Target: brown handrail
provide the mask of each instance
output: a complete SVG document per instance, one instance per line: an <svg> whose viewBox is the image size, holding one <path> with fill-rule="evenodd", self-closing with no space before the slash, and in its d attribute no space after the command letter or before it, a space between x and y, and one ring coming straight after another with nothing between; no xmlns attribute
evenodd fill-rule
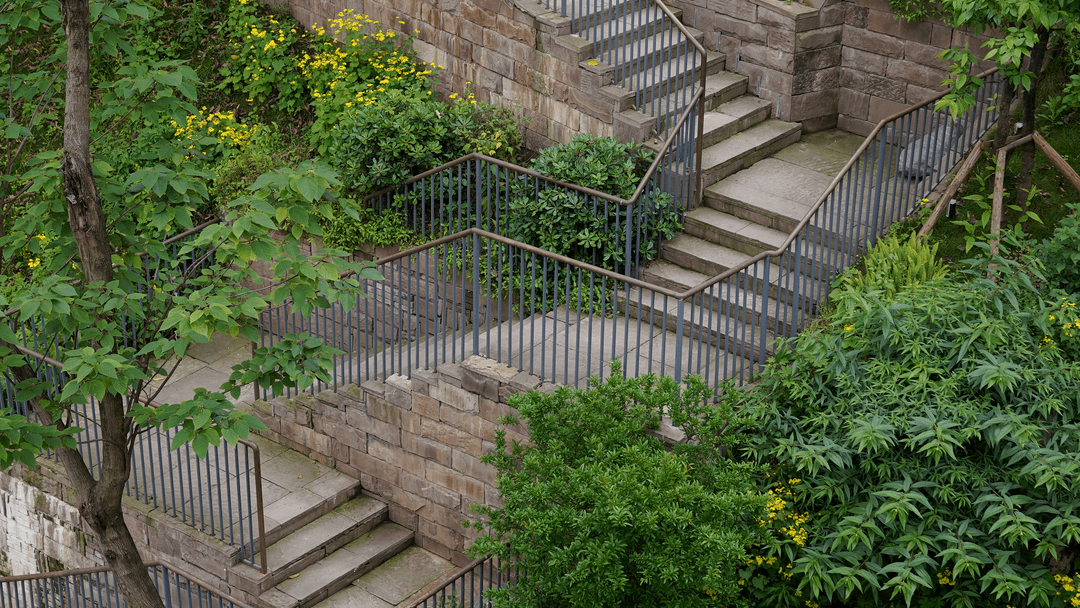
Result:
<svg viewBox="0 0 1080 608"><path fill-rule="evenodd" d="M246 439L239 439L238 442L246 446L253 451L254 457L254 472L256 488L256 507L257 513L260 554L260 572L264 574L268 571L267 548L267 544L265 538L265 522L263 489L261 469L261 451L258 445Z"/></svg>
<svg viewBox="0 0 1080 608"><path fill-rule="evenodd" d="M707 76L706 72L707 52L702 44L697 41L662 0L653 0L654 4L673 22L678 29L701 56L699 91L694 95L684 111L680 115L668 136L656 154L653 161L630 198L625 199L582 186L554 179L527 168L478 153L471 153L414 176L397 185L384 188L363 197L363 202L397 191L404 187L451 168L475 159L480 159L492 164L565 188L573 190L623 206L627 206L638 203L650 180L654 177L661 161L669 152L680 127L684 125L693 109L698 108L698 134L695 140L695 179L700 175L702 143L704 124L704 116L703 105Z"/></svg>
<svg viewBox="0 0 1080 608"><path fill-rule="evenodd" d="M143 563L146 568L156 567L162 567L179 575L233 604L237 608L252 608L248 604L229 594L221 591L216 587L185 570L160 560L155 560ZM60 578L112 572L112 568L107 566L93 567L52 572L0 577L0 583Z"/></svg>

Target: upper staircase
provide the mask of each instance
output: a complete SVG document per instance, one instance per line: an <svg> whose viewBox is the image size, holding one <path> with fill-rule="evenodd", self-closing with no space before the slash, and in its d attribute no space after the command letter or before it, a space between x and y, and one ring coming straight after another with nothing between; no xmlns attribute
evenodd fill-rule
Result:
<svg viewBox="0 0 1080 608"><path fill-rule="evenodd" d="M700 69L705 71L704 113L700 174L704 188L703 204L686 212L683 232L662 245L660 258L641 273L645 282L682 292L741 264L761 252L778 249L830 180L822 174L797 181L806 187L785 196L757 196L763 189L748 185L740 172L800 141L801 125L773 118L774 102L755 96L746 76L726 71L727 63L724 53L708 50L702 59L686 39L687 33L700 44L705 34L693 28L664 27L664 12L650 0L608 0L589 4L574 15L574 1L567 4L571 33L557 38L557 44L578 59L580 67L600 76L599 95L612 104L615 132L620 138L640 141L659 152L670 127L689 104L695 87L700 87ZM744 285L744 294L734 290L696 303L709 313L699 313L690 331L707 333L713 342L724 341L724 348L750 360L760 360L772 350L752 347L761 328L769 345L776 334L792 334L793 306L809 305L785 283L778 268L764 286L764 275L754 284ZM624 309L660 322L672 323L671 312L628 304ZM807 173L797 165L771 167L771 171L792 169L796 173ZM765 180L786 181L786 176L769 172ZM670 8L674 17L681 17L680 9ZM764 318L750 311L768 310ZM769 300L763 308L761 298Z"/></svg>

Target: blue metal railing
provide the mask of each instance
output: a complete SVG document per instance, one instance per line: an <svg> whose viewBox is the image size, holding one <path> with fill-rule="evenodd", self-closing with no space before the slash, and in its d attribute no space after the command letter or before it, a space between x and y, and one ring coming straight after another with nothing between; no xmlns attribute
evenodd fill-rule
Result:
<svg viewBox="0 0 1080 608"><path fill-rule="evenodd" d="M139 434L133 446L131 475L126 486L126 494L232 546L239 547L240 561L265 570L265 554L261 560L256 556L265 550L265 527L263 510L260 450L254 443L242 440L234 446L211 446L205 458L200 460L187 443L171 451L175 430L152 428ZM7 319L16 335L23 338L23 352L35 362L37 375L50 386L49 394L60 394L69 379L57 357L61 351L79 346L77 336L60 343L61 334L46 331L46 315L39 313L20 321L17 314L8 314ZM100 445L102 435L97 420L96 400L89 396L84 403L72 403L67 414L67 426L81 429L75 437L82 456L92 474L98 478L102 464ZM177 254L208 223L164 241L164 246L178 264L172 270L185 271L206 263L197 252L184 261ZM20 400L9 377L0 380L0 407L36 420L28 404ZM138 319L122 318L125 344L130 346L137 342L143 329ZM147 264L148 277L163 264Z"/></svg>
<svg viewBox="0 0 1080 608"><path fill-rule="evenodd" d="M994 100L1001 80L991 73L975 95L976 105L956 122L932 109L934 98L880 123L779 250L760 253L744 263L681 293L582 261L574 260L502 236L499 195L504 187L503 163L478 156L418 177L401 191L429 182L451 169L463 177L433 200L444 209L456 232L378 262L385 281L360 281L369 298L358 297L349 311L336 306L304 318L285 304L267 311L263 320L263 343L268 345L287 332L316 334L347 353L336 358L331 386L438 368L476 353L535 374L548 381L580 386L592 375L606 376L610 359L622 358L627 374L664 373L680 379L695 373L717 387L727 379L747 379L764 364L777 337L792 336L815 314L817 305L827 297L831 280L877 239L887 226L911 213L995 120ZM527 173L532 189L540 188L541 178Z"/></svg>
<svg viewBox="0 0 1080 608"><path fill-rule="evenodd" d="M112 569L101 567L0 578L0 608L126 608L127 604L121 596ZM159 562L151 562L146 565L166 608L251 608L246 604L229 595L216 590L205 582L186 572Z"/></svg>

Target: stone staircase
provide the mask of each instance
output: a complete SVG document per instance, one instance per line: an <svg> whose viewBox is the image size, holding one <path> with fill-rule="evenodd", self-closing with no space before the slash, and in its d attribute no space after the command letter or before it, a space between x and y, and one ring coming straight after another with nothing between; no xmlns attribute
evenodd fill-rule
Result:
<svg viewBox="0 0 1080 608"><path fill-rule="evenodd" d="M663 245L660 258L643 271L643 280L681 292L740 264L760 252L778 248L824 188L820 179L808 179L806 190L791 198L760 196L757 186L744 187L740 172L801 140L801 125L772 118L773 103L748 91L748 77L726 71L726 55L709 51L705 60L705 110L701 171L706 188L704 205L685 214L684 232ZM672 44L679 36L655 33L662 18L660 9L648 5L637 11L619 11L620 0L603 0L590 6L583 22L592 26L559 38L556 42L580 61L581 68L598 75L601 95L612 103L616 136L643 142L657 151L663 144L656 135L691 98L685 85L698 82L699 73L674 51ZM708 300L694 303L709 313L699 312L691 331L707 333L713 343L724 341L726 349L748 359L761 359L756 346L763 336L769 345L777 334L792 334L793 307L808 304L784 285L779 268L773 268L767 288L762 277ZM626 310L635 309L655 322L673 322L672 312L627 304ZM608 57L641 57L618 70L601 60ZM624 29L599 23L600 18L614 15L626 24ZM690 34L701 43L704 33L689 27ZM732 315L748 321L752 327L730 322ZM594 41L600 45L600 56L593 60ZM678 18L680 9L671 9Z"/></svg>
<svg viewBox="0 0 1080 608"><path fill-rule="evenodd" d="M261 440L264 451L264 490L269 501L265 509L267 549L267 573L245 564L234 564L228 571L228 582L234 591L242 591L257 608L306 608L319 605L386 606L397 605L452 569L453 565L417 547L412 547L415 532L388 521L388 505L362 494L359 481L306 458L298 453ZM358 596L369 596L365 603L357 600ZM338 595L348 599L345 604Z"/></svg>

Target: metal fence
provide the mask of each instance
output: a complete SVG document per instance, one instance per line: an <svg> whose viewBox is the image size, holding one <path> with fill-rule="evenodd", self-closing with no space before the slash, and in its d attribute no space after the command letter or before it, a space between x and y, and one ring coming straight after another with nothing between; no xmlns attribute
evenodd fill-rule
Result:
<svg viewBox="0 0 1080 608"><path fill-rule="evenodd" d="M265 558L259 560L255 555L265 550L260 451L256 444L241 440L236 446L211 446L205 458L200 460L187 443L171 451L174 430L152 428L138 435L134 444L131 475L126 486L126 494L232 546L239 546L241 562L265 569ZM58 395L69 380L58 358L63 350L78 347L78 337L66 336L50 329L44 313L38 312L22 320L18 314L8 314L6 320L23 342L22 352L35 362L37 375L50 386L49 394ZM96 401L88 396L82 403L73 402L67 414L67 426L81 429L75 437L84 460L93 476L99 477L102 464L101 447L102 434L98 423ZM208 223L165 241L164 245L177 264L172 270L186 270L191 266L199 267L206 262L198 251L183 260L178 257L179 250ZM28 403L18 399L18 392L10 378L0 378L0 408L38 420ZM138 341L143 328L137 319L121 318L126 346ZM148 275L159 272L166 264L146 265Z"/></svg>
<svg viewBox="0 0 1080 608"><path fill-rule="evenodd" d="M0 578L0 608L126 608L127 604L121 597L112 569L101 567L48 573ZM166 608L250 608L245 604L229 595L215 590L206 583L180 569L157 562L147 563L147 568L161 596Z"/></svg>
<svg viewBox="0 0 1080 608"><path fill-rule="evenodd" d="M773 338L794 335L815 312L817 304L827 297L831 280L874 243L886 227L917 209L925 196L935 189L997 118L994 103L1003 83L995 72L984 74L984 85L975 93L975 104L959 121L932 110L937 97L881 121L780 249L758 255L744 264L679 294L534 250L527 255L543 257L548 264L562 264L567 278L589 272L589 293L599 296L593 300L559 300L553 309L541 302L539 328L536 315L517 317L518 339L530 334L541 339L540 346L505 355L489 343L493 331L512 330L515 324L488 320L473 312L471 350L533 373L538 353L542 378L577 386L587 377L568 370L582 364L580 341L600 337L602 359L584 358L586 370L609 371L603 361L621 356L628 374L661 371L680 380L688 374L700 374L714 387L727 378L745 378L766 361ZM466 566L414 607L484 606L484 593L517 580L494 567L490 558ZM409 373L410 366L433 365L399 349L385 349L399 357L377 359L369 374ZM486 273L478 272L473 293L508 295L486 288ZM472 237L509 244L509 240L473 231ZM460 352L442 351L451 360L468 352L463 346ZM522 291L515 302L519 307L528 297ZM604 327L614 330L603 338ZM494 341L503 346L502 333ZM428 348L417 347L417 356Z"/></svg>
<svg viewBox="0 0 1080 608"><path fill-rule="evenodd" d="M477 560L454 573L449 579L422 599L412 604L408 608L480 608L491 605L483 600L487 591L513 584L518 579L518 571L512 566L498 564L497 558L486 558Z"/></svg>
<svg viewBox="0 0 1080 608"><path fill-rule="evenodd" d="M934 98L880 123L779 250L764 253L689 290L677 292L513 240L499 233L502 224L497 184L488 188L493 160L473 157L454 167L464 176L455 183L481 186L442 190L439 200L457 232L379 262L385 281L360 281L369 298L358 297L350 310L334 307L304 318L286 305L266 311L263 326L263 344L273 343L283 333L311 333L347 352L336 358L331 387L432 368L476 354L491 358L555 382L582 387L592 375L608 376L612 359L621 359L625 374L664 373L679 380L694 373L716 388L727 379L747 379L767 360L777 337L794 336L826 297L832 280L874 242L887 226L913 212L993 122L1000 79L991 73L975 95L976 103L967 114L955 121L933 110ZM422 215L431 207L417 204L412 211ZM414 184L438 174L421 176Z"/></svg>
<svg viewBox="0 0 1080 608"><path fill-rule="evenodd" d="M593 43L593 58L611 68L614 83L634 93L634 108L658 119L656 131L661 138L667 137L681 112L692 105L698 88L704 89L706 52L669 8L658 0L540 0L544 7L572 20L571 31Z"/></svg>

